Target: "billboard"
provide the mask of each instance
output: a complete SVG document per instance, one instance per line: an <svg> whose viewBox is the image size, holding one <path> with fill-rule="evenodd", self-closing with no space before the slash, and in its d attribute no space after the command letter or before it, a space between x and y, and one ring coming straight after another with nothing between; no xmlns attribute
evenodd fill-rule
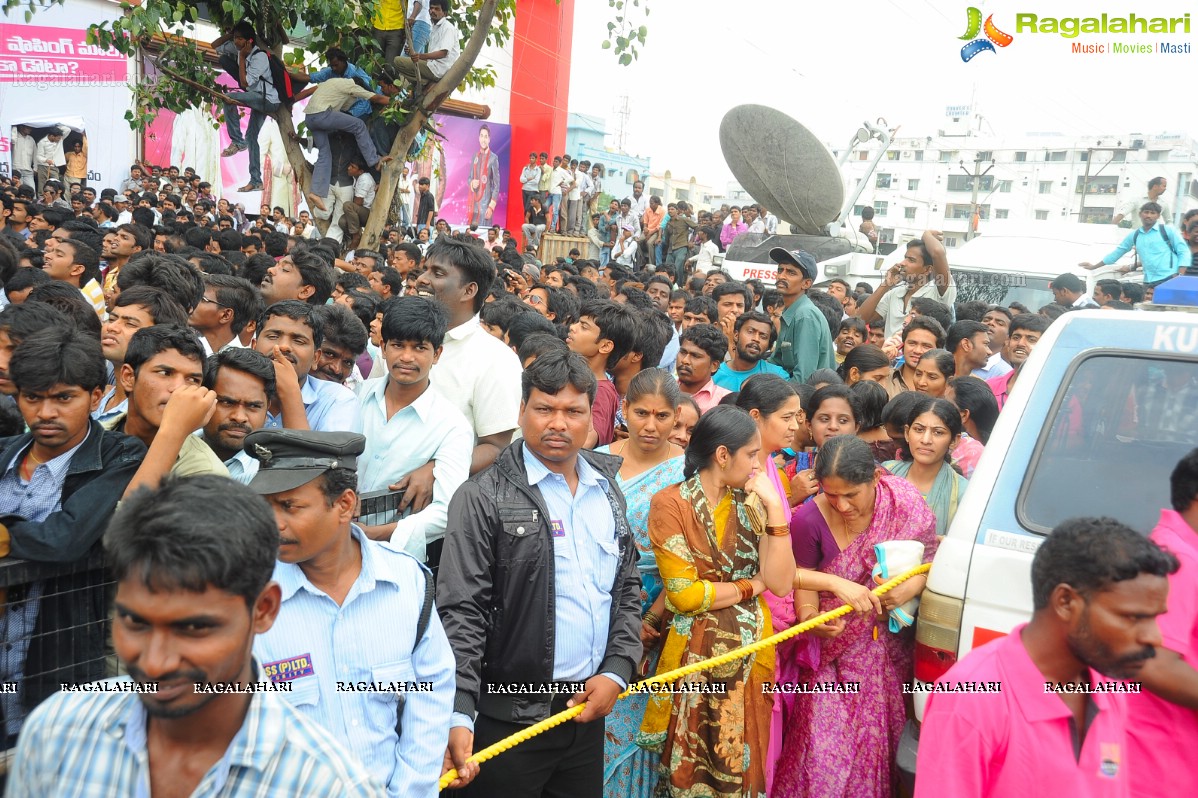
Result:
<svg viewBox="0 0 1198 798"><path fill-rule="evenodd" d="M135 137L122 114L130 105L130 93L127 86L129 63L125 56L86 43L86 25L80 26L80 18L98 22L120 12L108 3L81 2L70 11L54 6L39 11L32 20L40 24L0 21L0 177L12 174L11 151L14 125L27 124L36 129L38 138L54 125L65 125L77 135L86 133L88 145L88 181L93 187L117 186L126 176L135 153Z"/></svg>
<svg viewBox="0 0 1198 798"><path fill-rule="evenodd" d="M429 177L437 200L438 216L454 227L477 226L481 228L504 224L507 217L507 204L511 189L507 182L510 171L511 126L473 119L435 115L438 133L442 136L442 152L437 155L435 165L432 158L415 162L414 175Z"/></svg>

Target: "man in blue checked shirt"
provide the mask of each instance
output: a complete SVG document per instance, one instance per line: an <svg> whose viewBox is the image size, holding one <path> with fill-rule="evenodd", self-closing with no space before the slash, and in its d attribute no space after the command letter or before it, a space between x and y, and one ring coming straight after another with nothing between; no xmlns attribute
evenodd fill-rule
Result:
<svg viewBox="0 0 1198 798"><path fill-rule="evenodd" d="M1155 202L1145 202L1140 209L1141 227L1129 233L1119 245L1099 262L1078 264L1083 268L1091 270L1106 265L1112 265L1130 250L1136 249L1136 260L1132 265L1119 268L1121 274L1143 267L1144 272L1144 286L1148 289L1146 298L1151 299L1151 289L1176 275L1192 261L1188 244L1178 230L1172 229L1161 219L1162 206Z"/></svg>
<svg viewBox="0 0 1198 798"><path fill-rule="evenodd" d="M270 580L279 546L279 529L268 505L247 488L217 475L167 478L158 490L141 489L126 499L109 524L103 540L116 586L112 644L128 676L67 688L51 696L31 714L20 735L6 785L8 798L44 798L48 796L148 796L185 795L200 798L239 796L320 796L324 798L382 798L386 793L335 737L297 712L279 693L255 688L273 686L251 655L254 639L273 625L281 602L279 585Z"/></svg>
<svg viewBox="0 0 1198 798"><path fill-rule="evenodd" d="M274 577L282 590L282 605L275 626L255 640L255 653L268 679L291 687L285 695L298 711L347 743L392 798L436 798L454 697L454 658L434 608L430 573L412 556L370 539L352 520L357 509L357 459L365 449L365 438L359 434L284 430L258 430L245 437L244 449L261 463L249 488L265 497L274 509L279 535L279 552Z"/></svg>

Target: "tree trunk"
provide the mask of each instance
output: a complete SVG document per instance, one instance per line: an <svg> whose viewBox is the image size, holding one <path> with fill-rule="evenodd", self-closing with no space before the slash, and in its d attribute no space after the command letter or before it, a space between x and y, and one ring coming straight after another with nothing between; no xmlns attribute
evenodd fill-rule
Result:
<svg viewBox="0 0 1198 798"><path fill-rule="evenodd" d="M384 166L374 202L360 242L360 248L377 250L381 235L403 165L407 159L407 154L417 134L439 107L463 81L480 53L486 39L499 0L483 0L477 14L477 24L460 56L439 81L425 88L424 98L396 137L390 153L393 159Z"/></svg>

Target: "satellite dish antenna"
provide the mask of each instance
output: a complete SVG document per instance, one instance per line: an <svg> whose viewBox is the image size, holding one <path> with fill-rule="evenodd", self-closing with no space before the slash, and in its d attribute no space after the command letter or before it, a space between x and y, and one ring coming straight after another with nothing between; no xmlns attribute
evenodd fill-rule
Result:
<svg viewBox="0 0 1198 798"><path fill-rule="evenodd" d="M800 123L779 111L762 105L742 105L729 110L720 124L720 143L725 160L736 179L749 195L792 225L797 232L812 235L821 235L826 225L838 218L844 202L844 185L835 160L820 140ZM862 128L856 137L870 139L869 131Z"/></svg>

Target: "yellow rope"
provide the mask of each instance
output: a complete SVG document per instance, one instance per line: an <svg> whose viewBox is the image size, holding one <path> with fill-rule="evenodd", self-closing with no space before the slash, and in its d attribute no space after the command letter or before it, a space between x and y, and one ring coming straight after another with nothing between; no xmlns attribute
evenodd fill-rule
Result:
<svg viewBox="0 0 1198 798"><path fill-rule="evenodd" d="M670 683L693 673L711 669L744 657L807 632L823 624L843 616L853 611L850 605L845 604L755 643L642 680L626 689L618 698L622 699L636 692L642 692L647 685ZM587 704L583 703L567 709L474 753L467 761L482 763L537 735L557 726L581 714ZM931 564L922 564L894 577L872 590L875 595L882 595L908 579L929 572ZM450 769L440 780L439 789L444 790L457 776L457 769Z"/></svg>

